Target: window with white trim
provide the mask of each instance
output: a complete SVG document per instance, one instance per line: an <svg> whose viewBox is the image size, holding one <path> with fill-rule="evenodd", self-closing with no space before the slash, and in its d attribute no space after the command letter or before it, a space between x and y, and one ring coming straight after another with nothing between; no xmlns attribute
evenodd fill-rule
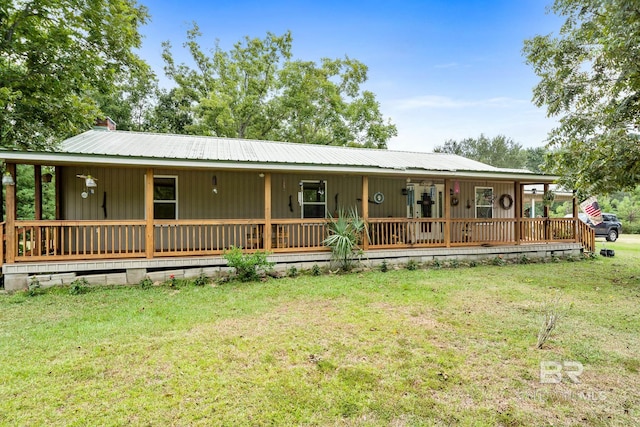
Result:
<svg viewBox="0 0 640 427"><path fill-rule="evenodd" d="M300 197L301 211L301 218L326 218L326 181L319 180L321 181L303 181L300 183L301 187Z"/></svg>
<svg viewBox="0 0 640 427"><path fill-rule="evenodd" d="M153 194L154 196L154 219L178 219L178 197L177 176L154 176Z"/></svg>
<svg viewBox="0 0 640 427"><path fill-rule="evenodd" d="M494 198L493 193L493 187L475 187L475 218L493 218L493 202Z"/></svg>

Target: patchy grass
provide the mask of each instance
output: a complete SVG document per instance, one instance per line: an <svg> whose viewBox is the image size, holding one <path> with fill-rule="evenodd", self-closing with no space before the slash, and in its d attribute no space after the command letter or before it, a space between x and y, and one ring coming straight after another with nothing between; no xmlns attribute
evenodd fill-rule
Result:
<svg viewBox="0 0 640 427"><path fill-rule="evenodd" d="M220 286L136 287L89 288L79 295L69 295L68 289L47 290L43 295L0 295L0 396L0 425L254 425L275 424L348 425L634 425L640 424L640 241L624 238L606 247L617 250L614 258L589 261L441 269L395 270L335 276L304 275L257 283L231 283ZM579 383L540 384L540 361L578 361L585 367ZM564 314L542 351L535 348L544 304L559 299Z"/></svg>

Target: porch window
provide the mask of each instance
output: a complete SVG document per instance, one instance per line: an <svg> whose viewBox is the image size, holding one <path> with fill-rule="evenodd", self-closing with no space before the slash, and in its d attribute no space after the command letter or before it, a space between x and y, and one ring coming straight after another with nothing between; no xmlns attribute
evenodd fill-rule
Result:
<svg viewBox="0 0 640 427"><path fill-rule="evenodd" d="M493 187L475 187L475 202L476 218L493 218L493 202L494 198L493 193Z"/></svg>
<svg viewBox="0 0 640 427"><path fill-rule="evenodd" d="M154 176L154 219L178 219L177 198L177 176Z"/></svg>
<svg viewBox="0 0 640 427"><path fill-rule="evenodd" d="M301 181L301 193L300 197L302 218L326 218L326 181Z"/></svg>

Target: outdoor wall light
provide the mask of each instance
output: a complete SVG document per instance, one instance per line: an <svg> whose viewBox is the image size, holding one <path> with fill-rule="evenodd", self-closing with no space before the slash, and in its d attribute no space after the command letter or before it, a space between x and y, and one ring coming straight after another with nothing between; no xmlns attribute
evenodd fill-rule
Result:
<svg viewBox="0 0 640 427"><path fill-rule="evenodd" d="M93 188L97 187L96 180L90 175L88 175L85 179L85 186L88 188Z"/></svg>
<svg viewBox="0 0 640 427"><path fill-rule="evenodd" d="M42 175L42 182L45 183L51 183L52 181L52 177L53 177L51 173L46 173Z"/></svg>
<svg viewBox="0 0 640 427"><path fill-rule="evenodd" d="M217 184L217 176L214 175L212 178L212 192L213 194L217 194L218 193Z"/></svg>
<svg viewBox="0 0 640 427"><path fill-rule="evenodd" d="M10 186L15 185L15 181L14 181L13 177L10 172L5 172L2 178L2 185L5 186Z"/></svg>

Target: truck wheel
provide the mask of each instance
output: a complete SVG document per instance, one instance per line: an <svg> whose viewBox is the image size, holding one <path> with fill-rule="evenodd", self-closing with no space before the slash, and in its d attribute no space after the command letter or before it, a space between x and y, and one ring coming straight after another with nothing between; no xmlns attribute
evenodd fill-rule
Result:
<svg viewBox="0 0 640 427"><path fill-rule="evenodd" d="M606 237L606 240L611 242L615 242L616 241L618 237L618 233L617 230L613 229L611 229L608 233Z"/></svg>

